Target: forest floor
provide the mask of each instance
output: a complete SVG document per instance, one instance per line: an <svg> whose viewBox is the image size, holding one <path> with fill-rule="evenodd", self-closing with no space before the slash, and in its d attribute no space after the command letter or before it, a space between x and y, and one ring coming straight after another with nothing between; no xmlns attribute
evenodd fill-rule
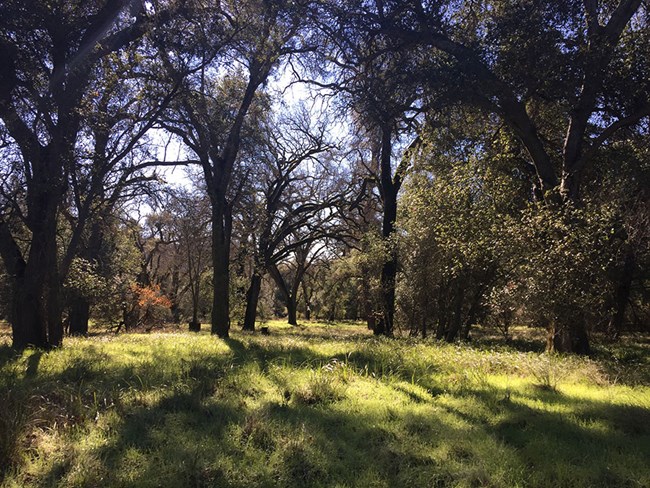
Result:
<svg viewBox="0 0 650 488"><path fill-rule="evenodd" d="M269 336L233 331L231 340L179 331L142 334L100 334L85 338L68 338L61 350L12 352L7 328L0 328L0 485L4 487L259 487L444 487L448 486L533 487L650 487L650 337L637 337L615 347L600 345L592 359L544 355L531 350L541 345L522 336L507 347L478 331L473 345L442 344L430 340L373 338L362 324L314 325L290 328L271 321Z"/></svg>

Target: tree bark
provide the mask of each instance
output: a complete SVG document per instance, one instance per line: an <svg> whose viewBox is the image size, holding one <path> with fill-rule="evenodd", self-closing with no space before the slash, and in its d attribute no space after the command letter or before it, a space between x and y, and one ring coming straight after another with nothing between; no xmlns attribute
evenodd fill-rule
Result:
<svg viewBox="0 0 650 488"><path fill-rule="evenodd" d="M631 249L626 254L622 273L616 290L614 302L614 313L608 326L608 333L614 339L619 339L622 332L625 315L631 292L635 262L634 255Z"/></svg>
<svg viewBox="0 0 650 488"><path fill-rule="evenodd" d="M448 330L445 337L446 342L453 342L457 337L462 325L462 308L464 297L464 288L461 281L456 288L456 293L454 297L453 310L453 314L449 329Z"/></svg>
<svg viewBox="0 0 650 488"><path fill-rule="evenodd" d="M305 320L310 321L311 319L311 295L304 281L302 283L302 288L305 301Z"/></svg>
<svg viewBox="0 0 650 488"><path fill-rule="evenodd" d="M12 319L13 348L22 349L29 346L42 347L58 347L62 344L63 330L60 297L58 287L52 285L52 279L48 278L47 283L43 283L43 274L35 272L28 264L25 276L17 280L13 293Z"/></svg>
<svg viewBox="0 0 650 488"><path fill-rule="evenodd" d="M487 283L477 284L477 288L472 298L465 323L461 331L461 340L468 341L470 336L470 331L473 325L477 324L477 319L480 320L481 304L484 292L488 285Z"/></svg>
<svg viewBox="0 0 650 488"><path fill-rule="evenodd" d="M88 333L90 305L89 301L83 297L76 297L70 302L69 313L69 334L73 336L82 336Z"/></svg>
<svg viewBox="0 0 650 488"><path fill-rule="evenodd" d="M393 180L391 167L392 147L392 131L390 127L386 126L382 128L381 139L380 166L380 174L381 192L383 203L382 228L382 237L388 248L388 257L382 266L381 277L381 316L375 325L374 334L392 336L393 332L395 305L395 292L397 269L397 256L390 239L394 232L394 227L397 215L397 195L400 185Z"/></svg>
<svg viewBox="0 0 650 488"><path fill-rule="evenodd" d="M68 305L69 311L69 335L87 335L89 328L89 322L91 306L91 300L79 294L74 293ZM102 262L102 246L104 239L104 229L102 220L107 217L107 213L97 215L92 223L90 230L90 236L85 246L80 250L78 254L89 262L94 263Z"/></svg>
<svg viewBox="0 0 650 488"><path fill-rule="evenodd" d="M200 274L198 274L199 278L196 278L196 282L194 282L195 277L191 276L192 274L190 272L191 288L192 310L192 319L189 325L189 330L193 332L200 332L201 328L201 324L198 319L198 313L200 294Z"/></svg>
<svg viewBox="0 0 650 488"><path fill-rule="evenodd" d="M271 277L276 283L286 303L288 315L288 323L291 325L297 325L297 298L300 286L305 273L309 266L307 259L307 251L295 254L297 260L295 274L292 283L287 283L278 268L276 264L269 264L268 270Z"/></svg>
<svg viewBox="0 0 650 488"><path fill-rule="evenodd" d="M261 290L262 276L258 273L254 272L251 278L251 282L246 294L246 307L244 319L244 323L242 329L248 331L255 331L255 323L257 315L257 307Z"/></svg>
<svg viewBox="0 0 650 488"><path fill-rule="evenodd" d="M395 283L397 271L397 259L394 255L382 266L381 281L382 305L382 314L379 320L376 322L375 335L381 335L392 336L394 323L395 301Z"/></svg>
<svg viewBox="0 0 650 488"><path fill-rule="evenodd" d="M29 283L27 279L19 279L13 291L13 301L11 313L11 319L13 342L13 348L20 350L30 346L45 348L49 346L48 342L47 331L45 327L43 295L43 291L42 286L36 285Z"/></svg>
<svg viewBox="0 0 650 488"><path fill-rule="evenodd" d="M13 344L15 348L22 349L28 346L45 347L58 347L62 345L63 331L62 310L57 259L57 222L56 218L58 206L56 195L56 185L52 185L53 188L39 191L36 199L31 201L30 216L31 244L27 262L14 279L12 319Z"/></svg>
<svg viewBox="0 0 650 488"><path fill-rule="evenodd" d="M229 334L230 323L229 310L229 251L230 243L227 234L227 229L225 203L221 202L220 204L213 204L212 215L212 247L213 269L213 302L211 322L211 333L216 335L221 338L227 338Z"/></svg>
<svg viewBox="0 0 650 488"><path fill-rule="evenodd" d="M567 319L566 323L555 322L550 325L548 334L546 352L571 353L582 355L588 355L591 353L587 331L583 320L568 321Z"/></svg>
<svg viewBox="0 0 650 488"><path fill-rule="evenodd" d="M287 299L288 325L289 324L294 326L298 326L297 319L297 302L295 294L290 294L286 297Z"/></svg>

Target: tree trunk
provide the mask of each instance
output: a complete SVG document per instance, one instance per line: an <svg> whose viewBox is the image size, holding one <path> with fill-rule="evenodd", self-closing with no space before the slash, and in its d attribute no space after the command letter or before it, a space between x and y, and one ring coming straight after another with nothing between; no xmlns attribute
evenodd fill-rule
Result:
<svg viewBox="0 0 650 488"><path fill-rule="evenodd" d="M122 307L122 323L124 327L127 332L134 329L139 325L140 319L140 309L137 302L131 306L129 306L129 302L124 299ZM120 329L118 326L117 333Z"/></svg>
<svg viewBox="0 0 650 488"><path fill-rule="evenodd" d="M26 276L13 292L12 320L13 348L22 349L28 346L43 347L61 347L63 335L63 325L59 289L52 286L45 286L37 281L43 276Z"/></svg>
<svg viewBox="0 0 650 488"><path fill-rule="evenodd" d="M471 327L477 323L477 320L481 320L480 319L479 315L481 311L481 303L486 285L478 285L477 289L475 293L472 298L466 321L461 331L461 340L465 341L469 341Z"/></svg>
<svg viewBox="0 0 650 488"><path fill-rule="evenodd" d="M328 314L328 318L327 316L329 322L333 322L336 320L337 308L337 300L336 296L329 308Z"/></svg>
<svg viewBox="0 0 650 488"><path fill-rule="evenodd" d="M192 319L190 327L190 331L200 331L201 325L198 319L198 315L200 295L199 282L194 286L192 286L191 294L192 296Z"/></svg>
<svg viewBox="0 0 650 488"><path fill-rule="evenodd" d="M199 298L200 294L199 283L197 279L197 282L191 286L192 310L192 319L189 324L189 331L194 332L200 332L201 328L201 324L198 319ZM194 279L191 276L190 279Z"/></svg>
<svg viewBox="0 0 650 488"><path fill-rule="evenodd" d="M63 319L62 315L63 309L61 295L61 289L57 274L54 278L51 278L47 292L47 318L48 340L48 347L58 347L62 346L63 340Z"/></svg>
<svg viewBox="0 0 650 488"><path fill-rule="evenodd" d="M295 295L291 294L286 297L287 299L288 324L295 326L298 326L297 319L297 306L296 299Z"/></svg>
<svg viewBox="0 0 650 488"><path fill-rule="evenodd" d="M12 320L13 344L15 348L22 349L30 345L38 347L61 347L63 336L63 327L59 277L57 262L56 203L51 195L45 191L30 210L32 237L27 263L19 275L15 275L13 295Z"/></svg>
<svg viewBox="0 0 650 488"><path fill-rule="evenodd" d="M631 291L635 261L633 252L629 249L625 256L625 260L623 270L616 290L614 304L614 313L608 326L608 334L614 339L619 339L623 328L624 319Z"/></svg>
<svg viewBox="0 0 650 488"><path fill-rule="evenodd" d="M446 334L445 338L446 342L453 342L456 338L461 328L462 324L462 307L464 296L464 288L462 284L457 287L456 293L454 298L453 309L453 314L449 329Z"/></svg>
<svg viewBox="0 0 650 488"><path fill-rule="evenodd" d="M213 269L213 302L211 322L211 333L215 334L221 338L227 338L229 334L230 323L229 308L229 239L227 239L226 222L225 201L220 204L213 204L212 219L212 247Z"/></svg>
<svg viewBox="0 0 650 488"><path fill-rule="evenodd" d="M302 285L302 286L305 302L305 320L310 321L311 319L311 295L308 291L307 287L303 280Z"/></svg>
<svg viewBox="0 0 650 488"><path fill-rule="evenodd" d="M560 323L556 322L550 325L547 340L546 352L572 353L582 355L589 355L591 351L588 337L583 320L575 320L568 323Z"/></svg>
<svg viewBox="0 0 650 488"><path fill-rule="evenodd" d="M394 228L397 215L397 196L400 184L393 180L391 164L392 150L392 132L390 126L384 126L382 130L381 138L380 171L381 192L383 203L382 228L382 237L388 249L388 258L382 267L381 278L381 307L382 316L377 322L373 334L392 336L393 332L395 307L395 292L397 269L397 256L390 239L394 233Z"/></svg>
<svg viewBox="0 0 650 488"><path fill-rule="evenodd" d="M43 294L42 286L29 285L26 280L20 279L13 290L13 301L11 313L11 318L13 342L13 347L20 350L30 346L40 347L44 348L48 346L47 332L45 325Z"/></svg>
<svg viewBox="0 0 650 488"><path fill-rule="evenodd" d="M87 299L83 297L76 297L71 301L69 309L69 334L75 336L82 336L88 333L90 305Z"/></svg>
<svg viewBox="0 0 650 488"><path fill-rule="evenodd" d="M70 335L87 335L89 328L89 320L91 305L91 301L80 294L73 294L68 304L69 316L69 329L68 331ZM104 220L108 214L98 214L91 223L90 230L90 236L85 246L80 248L78 255L92 263L100 263L102 260L102 244L104 240Z"/></svg>
<svg viewBox="0 0 650 488"><path fill-rule="evenodd" d="M382 303L382 315L376 326L375 335L381 335L392 336L393 332L395 305L395 285L397 266L397 259L394 255L382 266L381 281Z"/></svg>
<svg viewBox="0 0 650 488"><path fill-rule="evenodd" d="M242 329L248 331L255 331L255 323L257 315L257 307L261 289L262 277L259 273L254 272L251 278L251 282L246 294L246 307L244 319L244 323Z"/></svg>

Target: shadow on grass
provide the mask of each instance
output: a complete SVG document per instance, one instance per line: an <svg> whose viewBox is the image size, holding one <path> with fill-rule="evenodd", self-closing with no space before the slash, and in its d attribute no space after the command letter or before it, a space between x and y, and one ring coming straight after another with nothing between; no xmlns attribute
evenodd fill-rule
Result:
<svg viewBox="0 0 650 488"><path fill-rule="evenodd" d="M263 342L251 341L246 343L234 338L224 340L233 352L234 356L234 360L237 364L256 363L262 371L267 371L270 365L279 365L295 367L303 367L316 366L320 363L323 364L329 360L330 356L317 353L307 347L295 345L288 346L278 342L269 341Z"/></svg>
<svg viewBox="0 0 650 488"><path fill-rule="evenodd" d="M269 403L258 409L247 408L235 398L226 402L188 393L172 395L153 407L129 414L118 428L114 442L98 451L107 485L161 486L330 486L335 485L364 486L380 479L383 486L417 486L492 485L491 479L507 461L514 477L501 484L517 483L529 486L633 486L649 474L632 471L644 466L643 446L647 446L648 438L632 441L624 432L598 430L576 422L559 413L543 412L515 402L501 406L493 413L501 419L496 423L482 422L460 410L448 409L445 415L432 409L421 413L380 408L346 412L326 404L309 405ZM616 407L605 416L621 419L637 413L636 409ZM585 402L582 411L596 417L603 407L599 402ZM522 478L516 478L516 472L529 472ZM492 405L492 400L486 399L481 403Z"/></svg>
<svg viewBox="0 0 650 488"><path fill-rule="evenodd" d="M187 358L174 357L175 351L153 348L147 359L132 365L110 362L98 347L84 347L83 355L69 357L65 368L57 372L39 372L40 356L35 352L26 360L26 374L15 378L15 385L25 393L37 392L55 407L74 413L79 445L89 436L103 439L85 449L76 447L56 458L37 482L43 486L208 486L231 487L270 486L534 486L631 486L650 480L645 455L650 449L648 409L573 398L556 392L523 390L503 400L503 390L470 387L438 397L442 390L427 395L408 388L408 382L422 373L418 365L400 361L400 354L379 358L372 348L334 357L347 364L368 389L359 395L351 385L340 400L302 404L280 393L290 385L268 371L272 365L317 370L333 358L298 343L283 343L259 338L248 341L235 338L226 341L231 353L215 356L200 351ZM252 402L246 390L256 378L270 382L278 398ZM374 387L390 388L395 401L370 403ZM538 400L544 408L529 406ZM96 398L109 399L98 405ZM75 428L64 435L75 436Z"/></svg>
<svg viewBox="0 0 650 488"><path fill-rule="evenodd" d="M130 413L115 430L112 442L95 453L101 464L92 476L84 480L86 485L101 481L106 486L205 486L234 487L265 486L330 486L340 483L352 486L367 486L363 480L381 480L386 486L446 486L453 481L453 476L426 451L418 452L414 443L407 443L388 425L381 425L381 413L344 413L319 406L285 405L273 402L258 410L245 409L234 402L201 401L194 395L176 394L155 406ZM435 432L444 432L451 438L468 435L443 423L439 418L418 419L425 427L418 431L413 430L408 434L421 440ZM75 464L68 459L52 466L46 477L45 485L66 482Z"/></svg>
<svg viewBox="0 0 650 488"><path fill-rule="evenodd" d="M219 451L214 448L224 441L224 430L227 426L240 420L242 416L236 405L225 403L204 404L205 390L198 385L189 391L180 391L164 396L157 404L126 409L121 416L106 427L109 432L107 444L92 451L90 471L84 474L82 486L203 486L200 480L203 475L198 463L208 452L217 457ZM43 478L43 486L64 486L74 478L72 471L81 469L73 457L67 456L52 464Z"/></svg>
<svg viewBox="0 0 650 488"><path fill-rule="evenodd" d="M1 368L14 361L23 354L19 351L11 347L11 345L7 343L8 344L0 344L0 368Z"/></svg>
<svg viewBox="0 0 650 488"><path fill-rule="evenodd" d="M466 399L454 407L445 406L446 410L462 419L502 445L508 448L509 455L531 474L525 485L538 486L593 486L630 487L643 486L650 481L650 466L647 462L647 454L650 450L650 410L634 405L617 405L602 401L572 398L559 392L540 390L527 393L517 393L512 399L500 397L502 390L465 390L460 396ZM478 403L482 408L472 409L472 402ZM540 402L538 408L528 405L532 403Z"/></svg>
<svg viewBox="0 0 650 488"><path fill-rule="evenodd" d="M271 328L271 335L275 332L280 333L285 336L290 336L306 338L313 340L339 340L343 339L348 340L359 340L368 339L373 337L372 331L366 328L367 326L360 324L350 324L346 323L342 325L338 323L333 324L306 325L302 325L286 328L275 329Z"/></svg>

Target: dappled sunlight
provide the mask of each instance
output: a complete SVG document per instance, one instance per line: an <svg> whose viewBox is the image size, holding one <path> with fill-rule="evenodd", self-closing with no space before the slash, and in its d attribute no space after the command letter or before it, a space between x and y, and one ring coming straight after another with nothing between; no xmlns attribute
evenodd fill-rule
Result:
<svg viewBox="0 0 650 488"><path fill-rule="evenodd" d="M650 487L650 77L650 0L517 1L171 0L0 0L0 488L101 487L547 488Z"/></svg>
<svg viewBox="0 0 650 488"><path fill-rule="evenodd" d="M543 478L554 480L561 485L573 483L574 473L569 467L579 470L582 479L591 479L594 485L601 485L603 475L611 482L624 485L633 480L638 469L644 469L644 456L650 441L649 431L643 426L647 424L648 410L637 407L616 405L603 400L569 397L562 392L539 389L533 385L522 388L510 386L507 396L502 396L505 390L478 390L466 397L447 397L441 401L456 414L466 419L492 437L516 449L515 455L527 465L535 466L534 484L541 483ZM633 424L640 444L637 449L629 450L629 429ZM594 466L598 466L600 471L594 470Z"/></svg>
<svg viewBox="0 0 650 488"><path fill-rule="evenodd" d="M592 373L595 362L484 349L420 341L343 336L326 339L316 325L298 334L277 330L270 336L236 333L222 341L206 334L169 334L113 336L110 340L76 339L73 347L47 352L30 350L8 359L1 370L11 386L8 409L26 408L27 414L14 424L22 434L15 442L25 452L16 459L21 471L6 476L8 486L62 485L67 486L237 486L500 486L593 485L614 484L622 487L634 479L650 479L643 455L650 442L647 389L604 383ZM557 379L546 377L561 368L568 372Z"/></svg>

